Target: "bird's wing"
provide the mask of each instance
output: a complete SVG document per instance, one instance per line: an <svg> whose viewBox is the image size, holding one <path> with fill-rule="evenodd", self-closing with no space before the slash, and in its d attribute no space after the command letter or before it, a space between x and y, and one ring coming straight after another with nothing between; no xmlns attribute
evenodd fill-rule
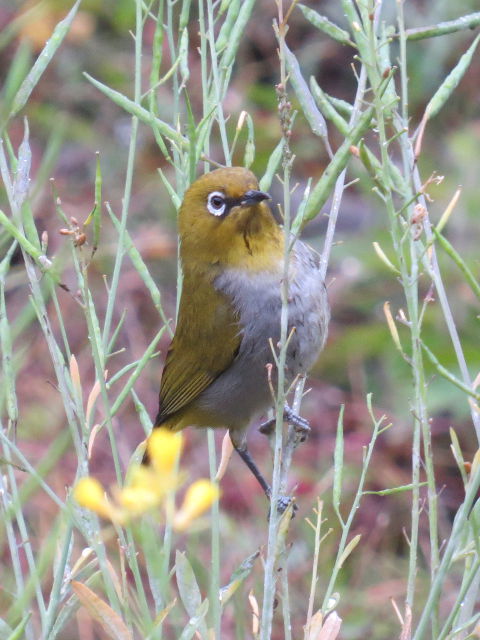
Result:
<svg viewBox="0 0 480 640"><path fill-rule="evenodd" d="M168 418L191 402L223 372L231 365L239 350L241 337L238 320L228 299L211 287L192 288L185 281L176 331L168 352L162 376L160 392L160 408L156 422L158 426Z"/></svg>

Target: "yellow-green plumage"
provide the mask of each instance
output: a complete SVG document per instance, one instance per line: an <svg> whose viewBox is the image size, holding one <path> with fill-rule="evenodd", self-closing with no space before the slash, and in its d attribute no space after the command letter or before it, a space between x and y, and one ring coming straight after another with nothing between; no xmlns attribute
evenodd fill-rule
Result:
<svg viewBox="0 0 480 640"><path fill-rule="evenodd" d="M195 423L199 419L198 410L188 405L231 364L240 343L238 320L224 295L215 291L208 280L198 283L187 271L184 275L182 295L179 311L179 320L175 334L168 352L161 383L159 416L155 422L176 430ZM208 426L223 426L215 424L214 416L205 417ZM198 309L202 309L202 317L199 321Z"/></svg>
<svg viewBox="0 0 480 640"><path fill-rule="evenodd" d="M265 201L254 202L251 206L236 207L223 217L216 217L206 212L205 205L209 193L220 191L226 194L231 200L241 200L245 193L258 189L258 183L254 175L248 170L238 167L232 167L214 171L203 176L193 183L186 193L179 214L179 227L181 259L185 274L189 272L196 285L199 278L215 276L217 270L225 266L242 268L248 271L258 271L269 268L283 258L283 233L276 223Z"/></svg>

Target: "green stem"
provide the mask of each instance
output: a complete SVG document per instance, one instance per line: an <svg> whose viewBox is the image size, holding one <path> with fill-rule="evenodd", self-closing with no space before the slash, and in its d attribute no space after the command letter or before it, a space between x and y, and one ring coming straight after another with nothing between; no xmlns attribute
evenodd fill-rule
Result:
<svg viewBox="0 0 480 640"><path fill-rule="evenodd" d="M473 504L477 500L480 487L480 467L478 467L474 476L470 478L464 501L459 508L455 517L451 533L434 579L431 585L427 599L421 613L420 619L414 634L412 640L422 640L425 636L430 618L433 612L438 607L438 601L455 553L464 534L465 528L468 524L468 520Z"/></svg>
<svg viewBox="0 0 480 640"><path fill-rule="evenodd" d="M382 429L383 417L379 420L375 420L371 404L371 394L367 399L367 404L374 426L372 436L365 453L362 469L356 493L347 518L345 522L341 522L342 529L342 533L337 552L334 566L331 572L328 584L325 593L322 605L322 610L325 614L330 608L330 603L339 573L343 566L344 560L344 553L347 546L347 541L354 518L358 512L365 482L371 459L377 438Z"/></svg>
<svg viewBox="0 0 480 640"><path fill-rule="evenodd" d="M217 53L215 43L213 7L212 0L207 0L208 28L208 37L210 52L211 68L213 81L211 90L213 93L212 100L213 104L216 104L217 118L226 166L231 166L231 158L226 129L226 123L223 108L223 99L222 84L219 75Z"/></svg>
<svg viewBox="0 0 480 640"><path fill-rule="evenodd" d="M210 591L210 600L212 612L213 625L215 632L215 638L220 640L221 636L221 613L220 590L220 552L219 501L215 500L212 505L211 512L211 568ZM214 429L208 429L208 444L209 466L210 480L214 482L217 468Z"/></svg>
<svg viewBox="0 0 480 640"><path fill-rule="evenodd" d="M103 347L105 351L110 338L110 331L114 308L116 301L121 269L126 250L124 240L131 197L138 128L138 116L132 116L130 138L127 160L127 165L120 223L118 233L118 242L113 274L110 286L103 330ZM135 58L134 95L134 102L139 105L141 97L141 70L143 26L141 0L136 0Z"/></svg>
<svg viewBox="0 0 480 640"><path fill-rule="evenodd" d="M416 40L435 37L468 29L472 30L480 26L480 12L478 12L462 16L456 20L441 22L437 24L425 27L412 28L405 31L406 39L409 40Z"/></svg>
<svg viewBox="0 0 480 640"><path fill-rule="evenodd" d="M277 509L278 500L280 493L282 448L284 443L283 424L283 416L285 401L285 370L287 350L288 325L289 269L290 247L290 183L291 161L287 138L284 145L283 180L284 252L283 273L281 288L280 349L278 359L277 373L278 377L276 405L276 418L274 444L274 460L270 514L268 532L267 555L266 559L260 632L260 640L270 640L272 631L273 611L276 584L275 567L277 559L277 539L280 519ZM280 82L285 91L287 80L284 48L285 26L283 22L283 12L282 1L278 0L277 4L278 10L278 33L280 68Z"/></svg>

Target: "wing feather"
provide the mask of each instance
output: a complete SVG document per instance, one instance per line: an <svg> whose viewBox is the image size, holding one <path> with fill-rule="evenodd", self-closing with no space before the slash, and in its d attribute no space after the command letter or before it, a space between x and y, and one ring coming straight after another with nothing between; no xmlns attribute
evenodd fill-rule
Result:
<svg viewBox="0 0 480 640"><path fill-rule="evenodd" d="M162 376L160 391L160 406L156 424L158 426L191 403L224 371L230 366L237 354L240 346L241 336L238 319L229 300L210 285L201 287L194 287L185 279L176 330L168 352Z"/></svg>

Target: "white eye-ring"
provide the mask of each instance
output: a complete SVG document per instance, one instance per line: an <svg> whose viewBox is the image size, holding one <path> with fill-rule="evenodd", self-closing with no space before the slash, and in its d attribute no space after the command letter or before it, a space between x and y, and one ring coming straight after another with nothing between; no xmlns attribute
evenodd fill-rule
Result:
<svg viewBox="0 0 480 640"><path fill-rule="evenodd" d="M219 191L215 191L208 194L207 204L207 208L210 213L215 216L221 216L225 212L226 206L226 201L224 193Z"/></svg>

